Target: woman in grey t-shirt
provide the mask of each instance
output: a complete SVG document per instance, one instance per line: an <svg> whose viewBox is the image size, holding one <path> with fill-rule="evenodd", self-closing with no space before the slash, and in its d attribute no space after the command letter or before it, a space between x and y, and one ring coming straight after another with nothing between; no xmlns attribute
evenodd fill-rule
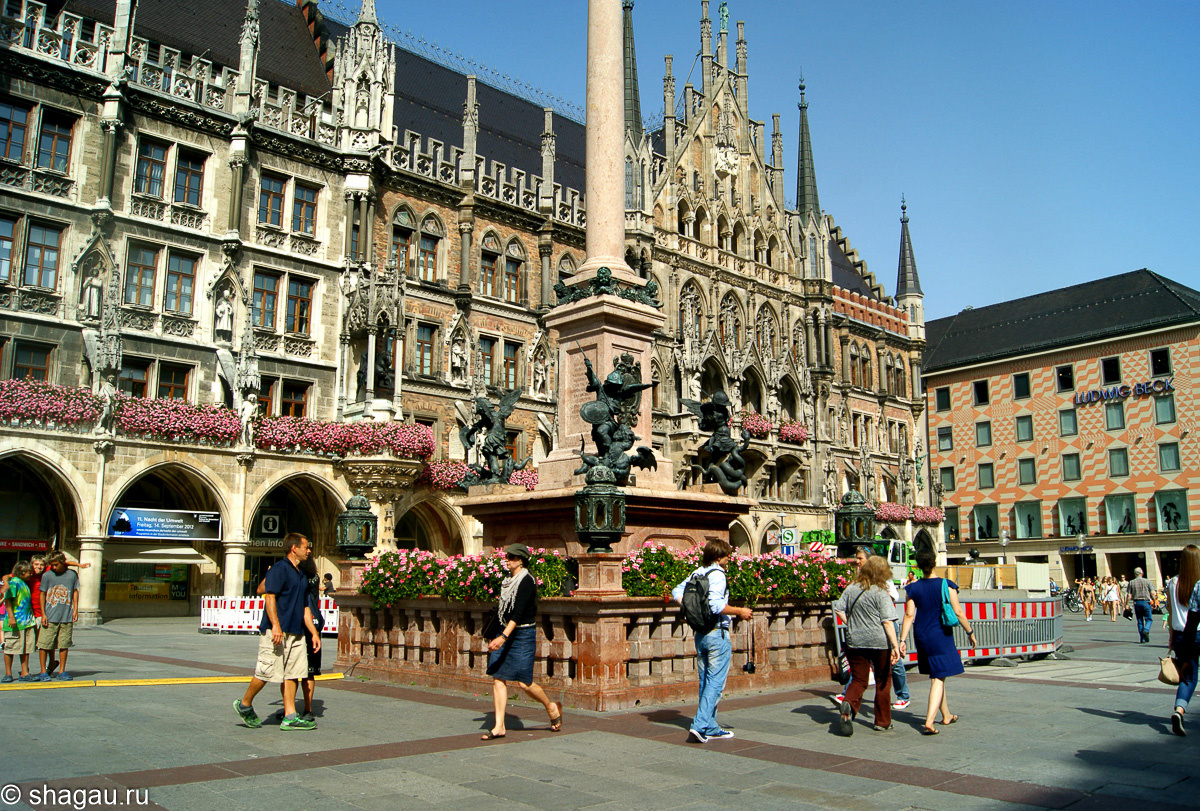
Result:
<svg viewBox="0 0 1200 811"><path fill-rule="evenodd" d="M871 556L861 567L855 580L834 603L834 609L847 626L846 651L852 678L841 704L841 730L844 735L853 734L853 719L857 714L868 683L869 673L874 672L876 687L874 706L874 730L885 731L891 728L890 679L891 666L898 658L898 646L894 625L897 615L894 602L887 591L887 584L892 576L887 560L878 556Z"/></svg>

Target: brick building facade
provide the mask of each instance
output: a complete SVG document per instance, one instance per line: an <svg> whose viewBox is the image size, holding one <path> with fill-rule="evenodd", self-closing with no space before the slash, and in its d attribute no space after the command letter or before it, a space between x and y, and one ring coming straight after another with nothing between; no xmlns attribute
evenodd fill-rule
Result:
<svg viewBox="0 0 1200 811"><path fill-rule="evenodd" d="M1156 583L1174 574L1180 549L1200 536L1200 454L1194 437L1200 407L1194 386L1200 371L1200 294L1145 269L931 321L925 375L931 479L941 488L946 514L944 534L948 559L961 561L973 547L989 560L1006 554L1009 559L1049 562L1055 577L1127 575L1140 565Z"/></svg>

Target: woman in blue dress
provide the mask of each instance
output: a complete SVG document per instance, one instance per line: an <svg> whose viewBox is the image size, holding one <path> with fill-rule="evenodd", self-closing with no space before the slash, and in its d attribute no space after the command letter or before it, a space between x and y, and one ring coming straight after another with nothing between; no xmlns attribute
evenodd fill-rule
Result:
<svg viewBox="0 0 1200 811"><path fill-rule="evenodd" d="M930 577L937 561L935 554L929 550L921 550L916 557L916 561L923 574L922 579L906 586L906 608L900 640L907 639L909 631L913 628L918 657L918 672L930 676L930 690L925 722L921 730L922 734L934 735L939 733L934 724L939 708L942 716L941 725L955 724L959 717L950 713L945 688L945 678L963 673L964 669L953 636L952 630L942 625L942 578ZM949 601L961 625L966 631L972 648L977 646L974 634L959 602L957 584L947 580ZM900 651L902 656L906 653L905 643L901 641Z"/></svg>

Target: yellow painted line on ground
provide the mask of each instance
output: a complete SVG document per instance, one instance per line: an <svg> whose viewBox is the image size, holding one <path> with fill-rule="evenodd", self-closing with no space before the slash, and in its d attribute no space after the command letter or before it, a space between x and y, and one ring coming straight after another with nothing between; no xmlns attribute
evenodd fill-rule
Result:
<svg viewBox="0 0 1200 811"><path fill-rule="evenodd" d="M0 685L0 691L54 689L80 687L91 687L95 686L95 681L91 680L74 680L70 681L61 681L21 683L17 682Z"/></svg>
<svg viewBox="0 0 1200 811"><path fill-rule="evenodd" d="M0 685L0 691L40 689L52 689L78 687L116 687L139 686L158 686L245 683L248 676L213 676L211 677L187 677L148 679L77 680L60 682L56 681L48 682L16 683ZM343 673L317 675L314 679L323 681L344 679Z"/></svg>

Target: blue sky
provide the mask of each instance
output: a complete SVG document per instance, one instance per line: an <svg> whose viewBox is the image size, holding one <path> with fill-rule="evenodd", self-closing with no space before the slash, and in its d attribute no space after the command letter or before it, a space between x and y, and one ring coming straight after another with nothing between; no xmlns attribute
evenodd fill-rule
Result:
<svg viewBox="0 0 1200 811"><path fill-rule="evenodd" d="M783 114L787 198L795 198L797 77L805 73L820 201L890 293L896 282L900 195L908 198L911 230L929 318L1143 267L1197 288L1200 282L1200 56L1194 37L1200 29L1200 2L1007 2L795 2L791 0L730 0L730 51L739 19L747 23L751 116L770 124L772 112ZM434 4L376 0L381 20L582 105L585 99L586 2L447 0ZM633 10L643 113L648 119L662 111L663 54L673 54L678 91L699 49L699 0L639 0ZM341 0L356 12L359 0Z"/></svg>

